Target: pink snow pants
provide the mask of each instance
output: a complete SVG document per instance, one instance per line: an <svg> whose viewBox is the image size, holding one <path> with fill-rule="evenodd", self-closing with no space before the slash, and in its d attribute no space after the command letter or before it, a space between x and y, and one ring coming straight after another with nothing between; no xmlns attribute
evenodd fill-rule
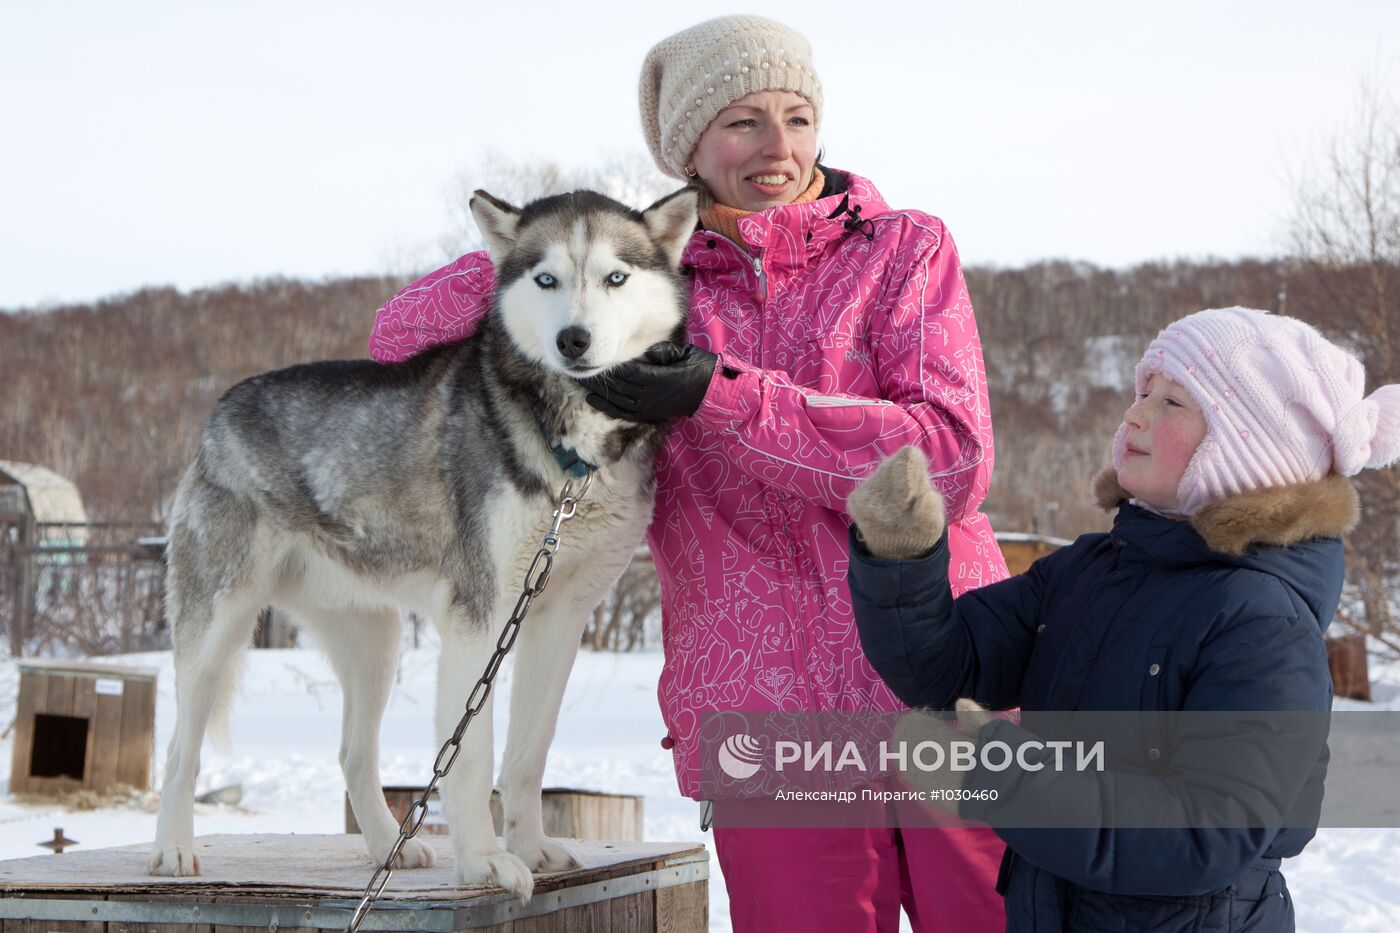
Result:
<svg viewBox="0 0 1400 933"><path fill-rule="evenodd" d="M908 913L914 933L1002 933L1006 927L1002 900L994 887L1004 845L990 829L979 827L939 828L747 828L714 826L714 843L728 892L734 933L825 933L898 933L900 906Z"/></svg>

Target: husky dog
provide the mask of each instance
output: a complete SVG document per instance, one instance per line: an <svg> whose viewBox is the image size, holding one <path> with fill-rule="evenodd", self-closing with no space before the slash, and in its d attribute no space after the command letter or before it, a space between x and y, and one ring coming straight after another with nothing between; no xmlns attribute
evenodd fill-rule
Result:
<svg viewBox="0 0 1400 933"><path fill-rule="evenodd" d="M546 755L586 618L628 563L652 515L653 458L664 438L664 426L617 421L589 407L579 381L640 355L654 342L683 341L688 292L676 269L698 216L694 192L681 190L640 213L590 191L541 198L520 210L478 190L470 208L485 237L497 278L493 309L475 336L388 366L362 360L312 363L256 376L233 387L214 408L196 457L179 486L170 531L167 611L173 634L178 713L168 756L150 872L162 876L200 873L193 847L193 794L205 729L227 711L237 664L263 606L278 606L307 627L327 653L345 694L340 759L354 813L373 859L385 860L399 832L382 795L378 733L396 668L403 608L431 617L442 636L435 723L440 742L451 734L517 600L569 471L566 450L596 468L587 494L568 525L546 589L533 603L518 636L509 726L500 780L504 799L505 849L491 827L492 719L489 701L464 736L461 756L440 787L460 884L496 883L524 900L533 892L532 871L577 867L573 853L543 833L540 793ZM433 852L411 839L398 857L399 868L428 866Z"/></svg>

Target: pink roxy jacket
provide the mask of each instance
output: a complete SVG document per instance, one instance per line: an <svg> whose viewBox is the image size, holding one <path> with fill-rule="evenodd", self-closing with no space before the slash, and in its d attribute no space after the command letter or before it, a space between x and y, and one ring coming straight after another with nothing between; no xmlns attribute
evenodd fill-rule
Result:
<svg viewBox="0 0 1400 933"><path fill-rule="evenodd" d="M902 709L861 652L847 584L847 494L886 457L908 443L925 451L948 506L954 594L1000 580L1008 573L987 518L979 512L993 469L993 440L981 345L956 249L941 220L916 211L891 211L870 181L848 173L846 194L773 208L739 221L749 252L717 233L697 230L684 252L683 270L692 280L689 339L741 374L733 380L717 374L697 414L677 424L658 456L656 509L647 537L662 584L665 661L658 694L682 794L699 797L699 716L711 711ZM402 360L425 348L469 336L491 306L494 277L487 253L475 251L428 275L393 296L378 313L370 341L371 356L382 362ZM845 228L850 212L828 220L845 196L864 221Z"/></svg>

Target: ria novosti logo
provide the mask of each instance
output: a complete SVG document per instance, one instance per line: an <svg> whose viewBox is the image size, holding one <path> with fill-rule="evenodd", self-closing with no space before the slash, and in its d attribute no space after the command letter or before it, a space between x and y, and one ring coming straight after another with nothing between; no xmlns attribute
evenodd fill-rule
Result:
<svg viewBox="0 0 1400 933"><path fill-rule="evenodd" d="M727 775L736 780L745 780L757 773L763 762L761 742L748 734L739 733L729 736L723 743L718 752L718 761L721 768Z"/></svg>
<svg viewBox="0 0 1400 933"><path fill-rule="evenodd" d="M1015 766L1024 771L1038 771L1050 766L1054 770L1103 771L1105 767L1105 743L1102 739L1087 747L1086 741L1023 741L1013 747L1000 739L981 743L970 739L917 741L913 743L880 741L874 750L854 741L799 742L779 739L771 742L774 772L796 771L837 773L852 770L869 773L882 772L938 771L967 772L980 767L996 773ZM749 780L766 764L764 753L766 742L747 733L733 733L718 748L717 759L721 770L733 780ZM1076 752L1072 765L1068 753L1072 750Z"/></svg>

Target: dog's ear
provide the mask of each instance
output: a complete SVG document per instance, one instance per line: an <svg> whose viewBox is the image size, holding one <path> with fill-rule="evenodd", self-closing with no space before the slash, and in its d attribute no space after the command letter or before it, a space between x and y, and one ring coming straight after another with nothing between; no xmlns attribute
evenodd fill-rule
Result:
<svg viewBox="0 0 1400 933"><path fill-rule="evenodd" d="M485 239L488 252L494 265L500 265L509 251L513 248L521 213L519 209L493 196L484 190L478 189L468 204L475 220Z"/></svg>
<svg viewBox="0 0 1400 933"><path fill-rule="evenodd" d="M662 198L643 211L642 218L651 237L663 249L672 270L679 266L684 249L698 222L698 190L692 187L686 187Z"/></svg>

